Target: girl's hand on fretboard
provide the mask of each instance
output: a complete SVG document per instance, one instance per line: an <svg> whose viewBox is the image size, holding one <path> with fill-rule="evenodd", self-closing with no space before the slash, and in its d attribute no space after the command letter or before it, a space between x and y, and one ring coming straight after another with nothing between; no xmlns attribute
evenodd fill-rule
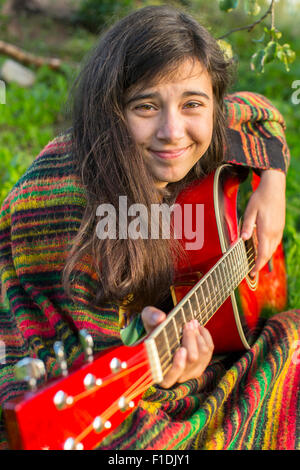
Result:
<svg viewBox="0 0 300 470"><path fill-rule="evenodd" d="M198 320L193 320L184 325L181 345L174 355L173 364L165 376L163 381L159 385L164 388L169 388L176 383L181 383L191 379L200 377L208 365L212 357L214 347L211 335L207 329L199 324ZM166 314L155 307L149 306L144 308L141 314L146 332L149 334L160 324L166 319Z"/></svg>

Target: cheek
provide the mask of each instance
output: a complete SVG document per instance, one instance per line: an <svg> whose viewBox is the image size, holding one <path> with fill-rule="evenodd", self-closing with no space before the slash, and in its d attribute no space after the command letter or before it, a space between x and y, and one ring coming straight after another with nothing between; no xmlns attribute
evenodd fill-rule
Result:
<svg viewBox="0 0 300 470"><path fill-rule="evenodd" d="M152 129L151 124L147 120L134 116L128 116L127 119L128 126L132 136L137 144L141 145L145 144L145 145L150 141L152 133Z"/></svg>
<svg viewBox="0 0 300 470"><path fill-rule="evenodd" d="M202 121L193 126L193 132L194 140L200 145L205 145L209 144L212 138L213 130L213 119L214 118L210 117Z"/></svg>

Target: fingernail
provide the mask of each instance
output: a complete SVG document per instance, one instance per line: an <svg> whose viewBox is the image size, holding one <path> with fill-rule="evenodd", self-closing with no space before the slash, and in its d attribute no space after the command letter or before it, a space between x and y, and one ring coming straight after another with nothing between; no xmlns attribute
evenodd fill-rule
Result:
<svg viewBox="0 0 300 470"><path fill-rule="evenodd" d="M155 324L159 321L161 320L161 314L157 312L155 312L154 314L153 312L152 319L152 323Z"/></svg>
<svg viewBox="0 0 300 470"><path fill-rule="evenodd" d="M184 360L186 356L186 352L185 348L181 348L178 350L179 358L182 360Z"/></svg>

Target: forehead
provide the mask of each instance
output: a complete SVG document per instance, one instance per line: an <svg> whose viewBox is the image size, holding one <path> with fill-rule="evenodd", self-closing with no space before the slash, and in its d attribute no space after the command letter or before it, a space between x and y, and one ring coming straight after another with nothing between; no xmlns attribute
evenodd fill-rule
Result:
<svg viewBox="0 0 300 470"><path fill-rule="evenodd" d="M162 71L152 78L147 80L144 80L132 86L126 94L128 98L139 92L152 89L162 90L167 86L171 86L179 89L189 87L189 85L197 85L205 89L206 92L212 92L212 83L211 78L207 70L198 59L187 59Z"/></svg>

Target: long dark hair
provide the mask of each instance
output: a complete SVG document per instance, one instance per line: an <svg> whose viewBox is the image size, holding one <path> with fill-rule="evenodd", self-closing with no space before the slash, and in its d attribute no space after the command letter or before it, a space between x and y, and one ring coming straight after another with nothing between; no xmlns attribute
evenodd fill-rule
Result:
<svg viewBox="0 0 300 470"><path fill-rule="evenodd" d="M121 302L130 295L133 295L132 307L137 310L146 305L156 305L163 299L173 278L174 268L175 240L159 239L99 239L96 233L96 209L99 204L110 203L117 209L120 195L127 196L128 205L136 203L143 204L149 209L153 203L161 203L163 195L165 200L173 200L178 188L213 169L223 160L225 144L225 127L223 111L223 100L229 79L229 64L211 34L188 14L169 6L152 6L137 10L113 25L101 38L84 62L82 69L72 87L73 154L80 179L85 189L87 203L80 228L71 245L63 274L63 280L66 291L71 295L71 274L76 276L77 264L85 254L91 253L99 285L94 301L99 305L107 301ZM214 100L214 128L210 146L204 155L181 182L168 184L165 195L158 190L144 163L143 158L128 129L124 116L124 95L131 87L144 82L151 83L172 71L187 58L198 59L208 72L212 81Z"/></svg>

